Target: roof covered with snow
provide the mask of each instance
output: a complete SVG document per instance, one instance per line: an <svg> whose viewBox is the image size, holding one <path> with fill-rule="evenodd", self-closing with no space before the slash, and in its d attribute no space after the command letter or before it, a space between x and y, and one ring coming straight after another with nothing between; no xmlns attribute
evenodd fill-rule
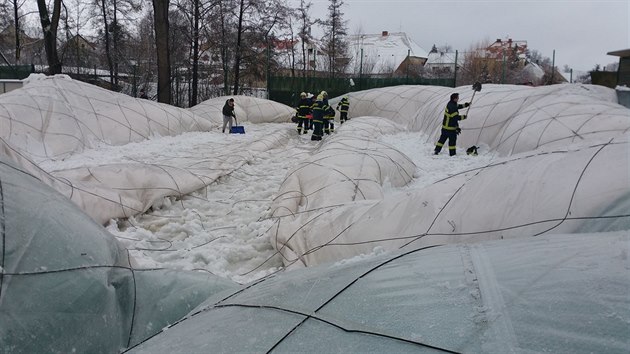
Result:
<svg viewBox="0 0 630 354"><path fill-rule="evenodd" d="M364 73L375 74L386 72L393 72L408 56L422 58L428 58L428 52L416 43L404 32L384 32L380 34L365 34L348 36L349 53L352 57L349 67L350 71L358 73L358 69L361 63L360 56L363 49L363 57Z"/></svg>

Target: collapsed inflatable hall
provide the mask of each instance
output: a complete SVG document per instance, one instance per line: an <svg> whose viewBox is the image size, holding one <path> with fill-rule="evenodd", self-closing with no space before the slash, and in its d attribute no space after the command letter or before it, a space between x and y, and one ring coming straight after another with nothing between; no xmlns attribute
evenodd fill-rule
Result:
<svg viewBox="0 0 630 354"><path fill-rule="evenodd" d="M426 141L437 142L440 128L445 99L455 90L441 87L405 86L369 90L349 94L351 119L316 154L289 173L273 209L279 223L269 234L287 266L310 266L370 253L376 246L388 250L463 242L536 236L552 233L623 230L630 229L630 219L622 206L630 206L629 147L630 111L617 103L614 90L592 85L561 85L542 87L487 85L475 98L469 110L463 110L469 117L460 124L463 131L457 144L463 146L481 146L495 156L488 165L452 176L420 190L400 190L399 194L383 196L384 184L402 188L412 180L416 168L408 157L376 142L377 136L409 130L422 132ZM475 92L467 87L459 87L460 103L469 101Z"/></svg>
<svg viewBox="0 0 630 354"><path fill-rule="evenodd" d="M350 93L350 119L289 171L268 213L276 222L266 235L284 261L285 271L243 285L206 273L139 267L123 246L100 225L111 219L142 214L165 195L181 196L204 187L269 148L296 135L283 131L265 139L236 141L231 150L212 138L203 141L212 153L203 156L173 155L153 163L134 161L102 161L91 166L72 166L72 155L106 145L130 145L153 137L195 132L201 134L220 129L222 97L185 110L117 94L63 77L31 77L23 88L0 96L0 324L1 350L11 353L54 352L116 353L352 352L503 353L516 352L625 353L630 344L630 282L628 277L630 242L630 110L618 104L613 90L592 85L561 85L542 87L487 85L476 94L461 128L460 146L477 145L492 157L487 165L458 173L418 189L409 187L421 169L410 157L379 140L384 136L410 131L429 142L437 140L446 97L456 90L462 103L471 99L471 88L401 86ZM294 109L269 101L243 97L236 116L253 124L282 124L289 121Z"/></svg>

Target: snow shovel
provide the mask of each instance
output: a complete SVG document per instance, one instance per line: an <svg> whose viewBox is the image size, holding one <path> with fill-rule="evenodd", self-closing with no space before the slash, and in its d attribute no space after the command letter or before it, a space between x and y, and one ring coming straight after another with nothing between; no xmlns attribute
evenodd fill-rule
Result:
<svg viewBox="0 0 630 354"><path fill-rule="evenodd" d="M245 131L243 126L239 126L236 118L234 115L235 122L236 124L231 127L230 132L232 134L245 134Z"/></svg>
<svg viewBox="0 0 630 354"><path fill-rule="evenodd" d="M468 115L468 111L470 110L470 104L471 106L476 92L481 91L482 87L482 84L479 82L475 82L472 86L473 91L474 91L471 99L469 103L469 106L466 112L466 115Z"/></svg>

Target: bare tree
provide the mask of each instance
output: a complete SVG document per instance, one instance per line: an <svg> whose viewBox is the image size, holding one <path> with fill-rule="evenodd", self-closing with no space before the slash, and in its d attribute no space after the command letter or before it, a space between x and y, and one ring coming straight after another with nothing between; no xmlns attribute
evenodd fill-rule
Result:
<svg viewBox="0 0 630 354"><path fill-rule="evenodd" d="M192 18L186 14L190 8L185 10L177 6L170 9L169 16L169 41L171 72L171 103L179 107L188 106L190 102L191 90L190 76L193 45L192 40L191 25L190 21Z"/></svg>
<svg viewBox="0 0 630 354"><path fill-rule="evenodd" d="M239 82L240 71L241 49L241 42L243 31L243 24L246 7L245 0L240 0L240 4L239 8L238 19L237 36L235 52L234 75L234 85L233 94L236 95L238 94ZM248 2L247 6L252 5Z"/></svg>
<svg viewBox="0 0 630 354"><path fill-rule="evenodd" d="M178 0L176 5L178 9L187 19L189 23L188 28L189 37L187 40L190 44L190 57L188 61L192 66L191 71L191 78L189 100L188 105L192 106L196 105L198 101L199 75L200 47L202 36L202 30L206 25L205 21L211 11L219 5L220 0L207 1L201 0Z"/></svg>
<svg viewBox="0 0 630 354"><path fill-rule="evenodd" d="M5 55L11 53L15 64L19 64L21 55L23 30L22 29L22 18L25 16L21 9L23 7L25 0L2 0L0 3L0 28L3 32L2 41L0 44L0 49L3 60L9 63L8 59Z"/></svg>
<svg viewBox="0 0 630 354"><path fill-rule="evenodd" d="M209 52L217 51L217 56L221 66L223 89L222 95L229 95L229 80L231 76L230 68L233 67L232 62L232 51L229 49L234 46L234 17L229 15L235 10L236 5L234 0L224 0L218 2L218 6L214 7L210 10L208 15L209 23L209 27L205 29L206 35L208 42L212 44L209 48ZM214 55L211 55L211 60L213 60Z"/></svg>
<svg viewBox="0 0 630 354"><path fill-rule="evenodd" d="M193 0L193 24L192 29L193 33L193 37L192 39L193 43L192 66L193 64L192 77L192 93L189 100L189 106L191 107L197 104L198 88L198 76L199 72L198 68L199 64L199 37L200 31L201 9L201 5L202 5L200 0Z"/></svg>
<svg viewBox="0 0 630 354"><path fill-rule="evenodd" d="M109 30L110 23L108 19L110 8L108 2L105 0L96 0L99 7L99 9L103 27L103 32L105 47L105 52L110 79L110 83L114 85L114 65L112 55L110 40L110 28Z"/></svg>
<svg viewBox="0 0 630 354"><path fill-rule="evenodd" d="M89 50L92 48L85 48L86 43L81 42L81 32L86 26L91 25L92 16L88 13L89 7L83 0L75 0L70 3L70 10L65 6L68 1L64 2L64 11L62 16L65 27L66 41L62 46L61 56L65 66L75 66L77 74L80 73L80 68L87 66L92 56L91 55L95 50Z"/></svg>
<svg viewBox="0 0 630 354"><path fill-rule="evenodd" d="M233 94L238 94L239 90L241 70L241 61L253 58L259 58L260 51L251 50L262 45L265 49L274 36L270 36L271 31L280 23L280 19L286 16L286 8L280 0L270 0L266 1L254 0L240 0L240 4L238 8L238 19L235 52ZM260 65L260 59L256 62ZM247 38L247 42L242 40Z"/></svg>
<svg viewBox="0 0 630 354"><path fill-rule="evenodd" d="M118 86L119 82L119 70L120 64L126 60L123 51L122 44L128 36L124 24L134 20L134 15L140 12L142 4L140 0L94 0L94 4L98 14L99 22L101 26L101 35L104 42L104 50L111 84Z"/></svg>
<svg viewBox="0 0 630 354"><path fill-rule="evenodd" d="M60 74L62 70L62 66L57 53L57 32L61 9L61 0L53 0L53 6L52 19L49 15L47 6L45 0L37 0L37 1L41 24L44 36L44 41L48 66L49 66L48 71L50 75Z"/></svg>
<svg viewBox="0 0 630 354"><path fill-rule="evenodd" d="M154 16L151 9L147 14L140 19L136 28L135 34L131 34L132 38L130 42L129 58L133 63L132 69L134 73L134 94L137 93L136 73L139 73L140 79L139 87L146 92L153 92L150 83L155 82L156 56L157 55L154 25Z"/></svg>
<svg viewBox="0 0 630 354"><path fill-rule="evenodd" d="M171 72L169 50L169 0L152 0L153 2L155 34L157 57L158 83L157 92L158 102L169 104L171 97L170 74Z"/></svg>
<svg viewBox="0 0 630 354"><path fill-rule="evenodd" d="M330 0L330 3L328 7L329 13L328 18L322 22L327 33L324 36L326 49L329 60L329 74L334 78L336 73L341 73L345 71L345 68L348 64L347 55L348 45L345 39L347 34L346 23L348 22L343 19L343 12L341 12L341 8L344 4L343 0Z"/></svg>
<svg viewBox="0 0 630 354"><path fill-rule="evenodd" d="M307 58L309 44L312 40L311 31L312 26L320 22L318 19L312 19L310 15L310 10L313 5L311 1L300 0L300 4L297 10L299 14L300 18L300 30L299 34L301 42L302 62L302 71L304 78L307 74L307 66L309 58Z"/></svg>
<svg viewBox="0 0 630 354"><path fill-rule="evenodd" d="M7 0L2 0L4 1L0 1L0 28L6 28L11 23L10 19L12 15L11 14L11 3Z"/></svg>
<svg viewBox="0 0 630 354"><path fill-rule="evenodd" d="M22 32L21 19L25 16L22 12L21 9L26 1L27 0L18 1L20 0L11 0L13 9L13 18L15 44L15 63L17 64L20 62L22 45L21 40Z"/></svg>
<svg viewBox="0 0 630 354"><path fill-rule="evenodd" d="M286 44L283 49L287 51L291 72L291 76L295 78L296 62L296 53L295 44L297 41L295 33L294 23L297 13L295 10L288 10L284 21L281 22L281 28L286 30L288 35L288 43L285 39Z"/></svg>

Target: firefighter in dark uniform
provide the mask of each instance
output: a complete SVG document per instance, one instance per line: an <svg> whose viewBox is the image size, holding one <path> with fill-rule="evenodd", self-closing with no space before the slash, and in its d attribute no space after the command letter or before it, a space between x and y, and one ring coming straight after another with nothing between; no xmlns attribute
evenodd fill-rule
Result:
<svg viewBox="0 0 630 354"><path fill-rule="evenodd" d="M324 133L328 135L334 132L335 111L332 107L328 106L328 108L326 111L324 118L324 127L325 125Z"/></svg>
<svg viewBox="0 0 630 354"><path fill-rule="evenodd" d="M328 95L326 91L321 91L320 95L323 97L323 104L322 108L324 113L323 116L323 131L326 135L331 133L331 123L334 132L334 116L335 114L334 109L331 108L328 102Z"/></svg>
<svg viewBox="0 0 630 354"><path fill-rule="evenodd" d="M466 119L466 115L459 115L458 109L467 107L471 104L467 102L462 105L458 103L459 97L459 93L454 93L450 96L450 100L447 105L444 114L441 134L435 148L434 154L438 156L447 139L449 140L448 147L450 157L456 155L456 144L457 136L461 131L458 121Z"/></svg>
<svg viewBox="0 0 630 354"><path fill-rule="evenodd" d="M307 98L307 94L303 91L300 95L300 100L296 109L297 113L298 122L297 129L298 134L306 134L309 127L309 123L306 116L311 113L311 107L312 103L310 99Z"/></svg>
<svg viewBox="0 0 630 354"><path fill-rule="evenodd" d="M313 127L313 132L311 138L311 140L317 141L322 139L323 133L323 127L325 110L324 99L323 94L319 94L316 99L312 106L312 112L313 118L312 117Z"/></svg>
<svg viewBox="0 0 630 354"><path fill-rule="evenodd" d="M340 112L340 123L343 124L346 120L350 120L347 118L349 107L349 102L347 94L346 96L345 96L341 99L337 106L337 110L341 111Z"/></svg>

